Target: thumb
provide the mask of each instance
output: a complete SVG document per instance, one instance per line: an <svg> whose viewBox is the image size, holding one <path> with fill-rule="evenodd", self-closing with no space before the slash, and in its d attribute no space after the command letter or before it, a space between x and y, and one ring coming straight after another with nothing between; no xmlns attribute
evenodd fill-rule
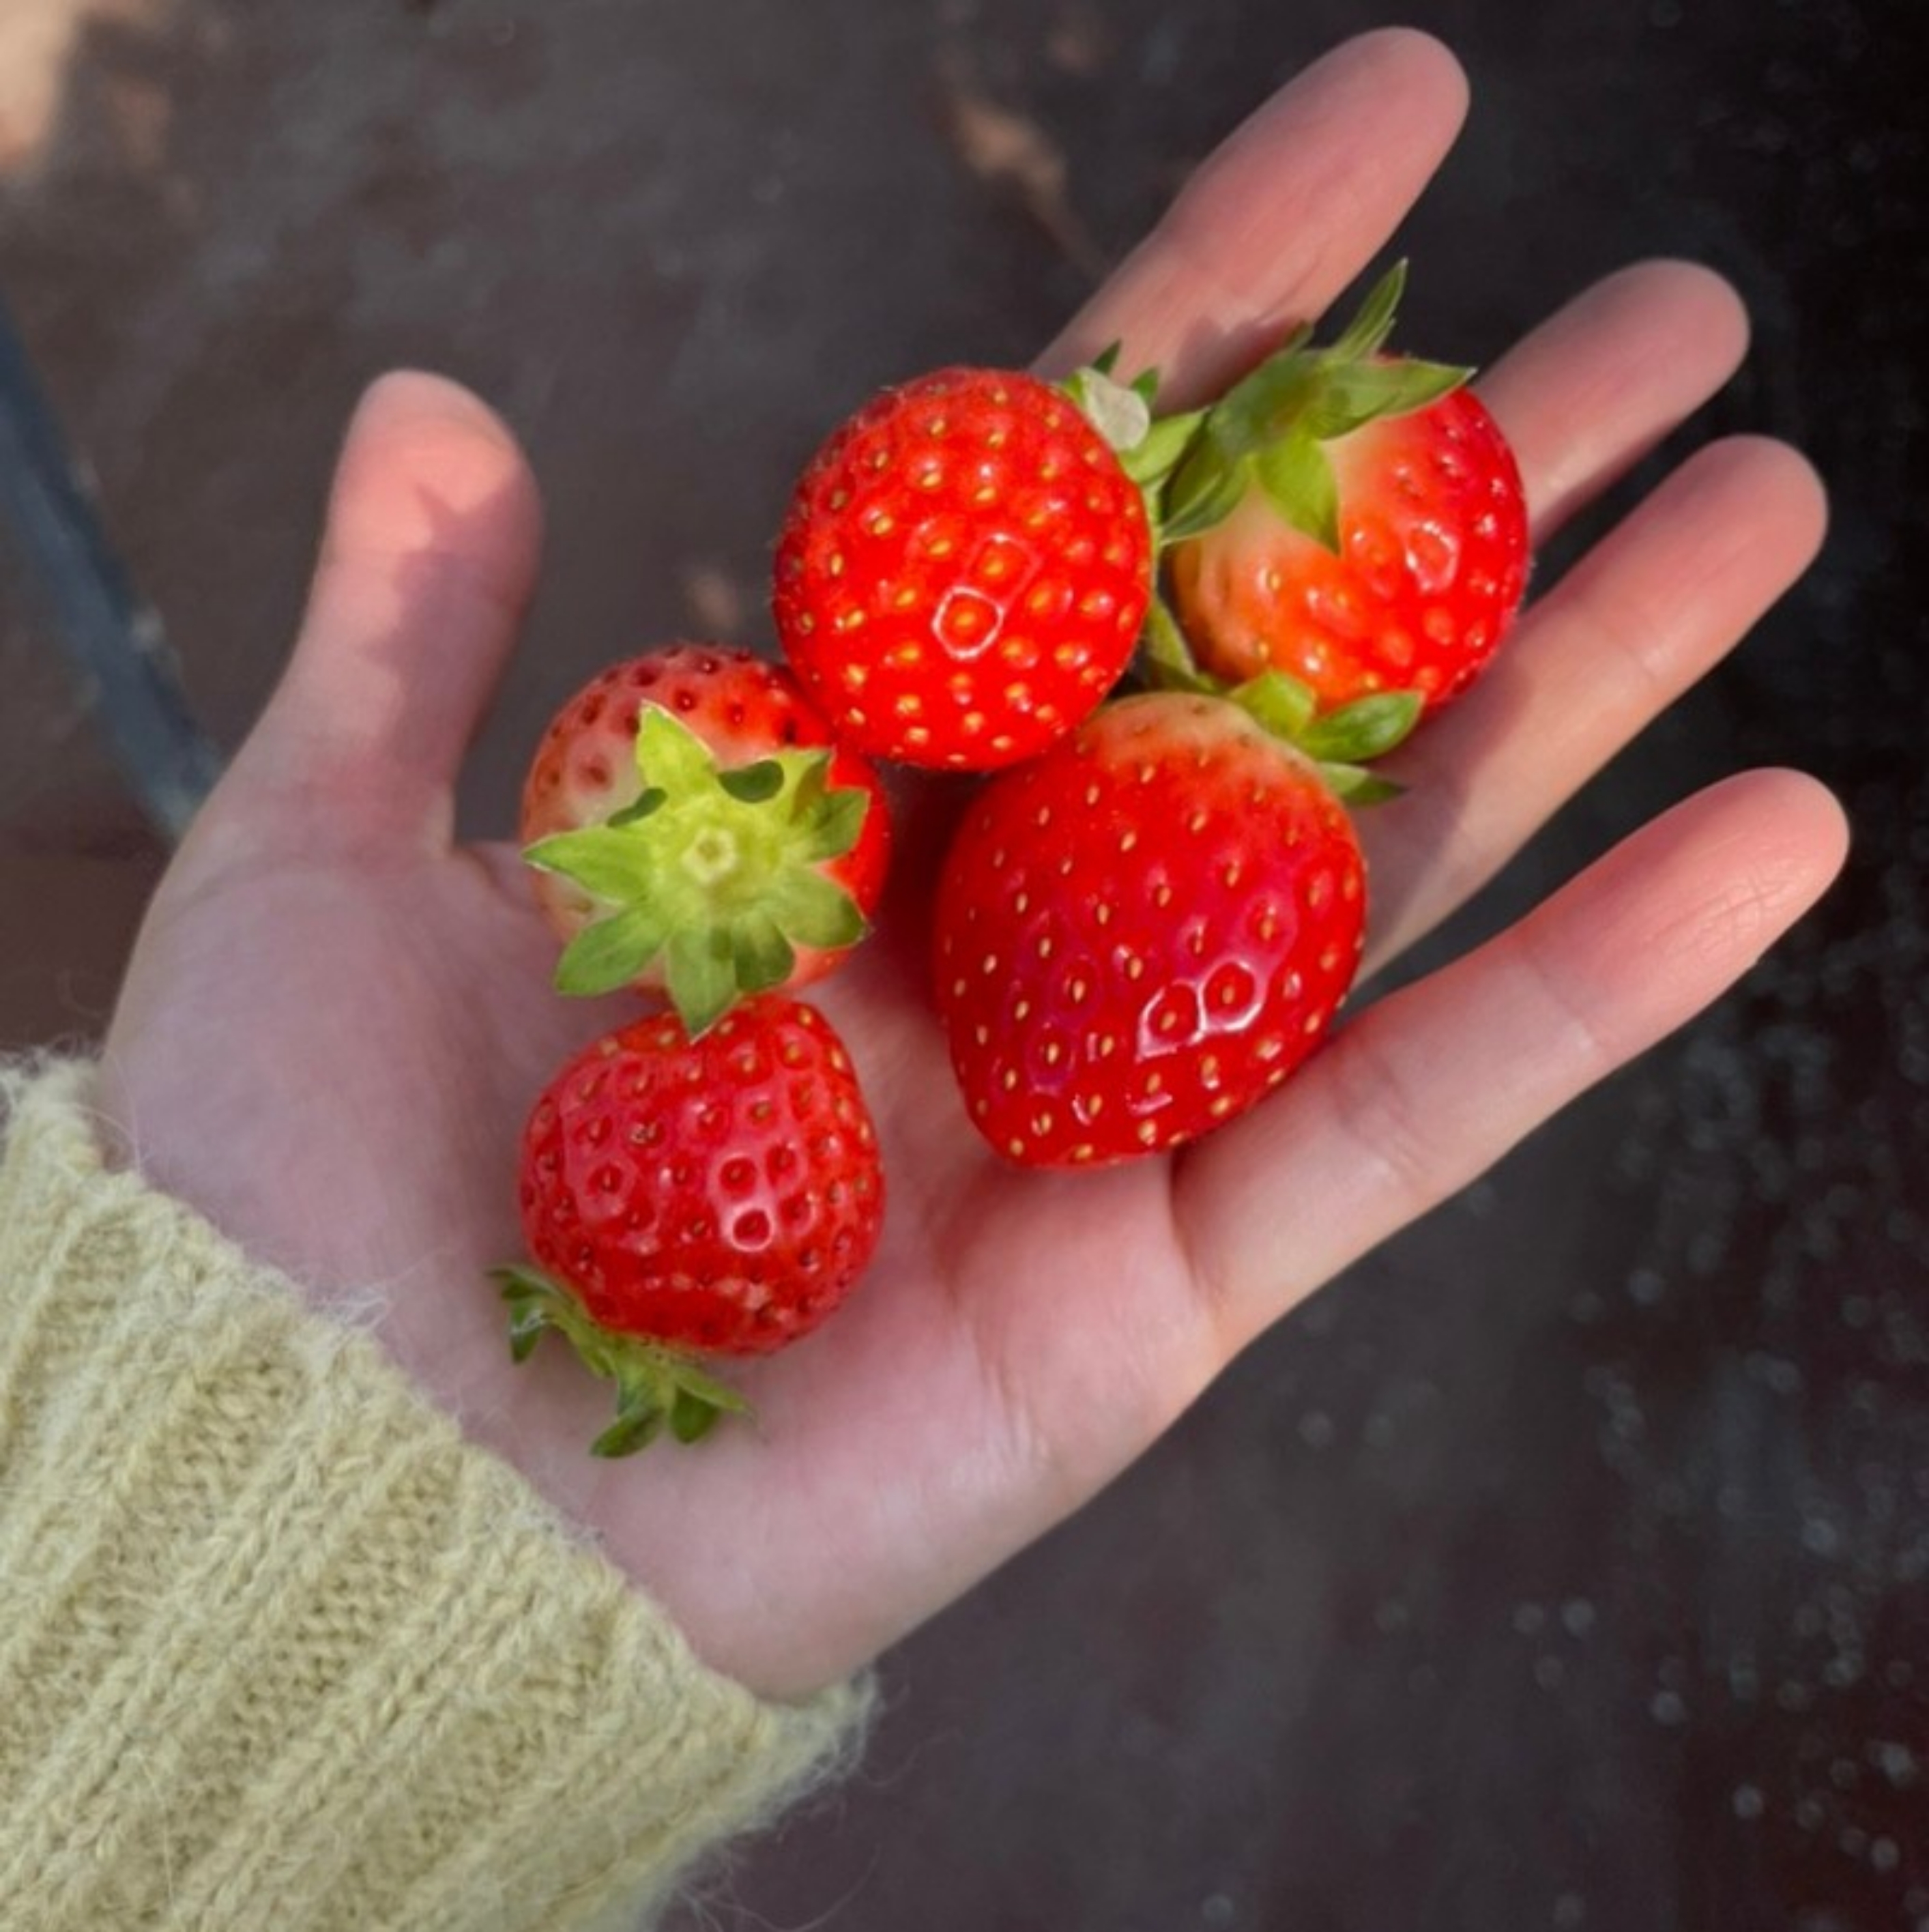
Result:
<svg viewBox="0 0 1929 1932"><path fill-rule="evenodd" d="M541 541L540 500L526 460L507 426L467 390L437 376L403 371L382 377L365 393L352 419L339 459L308 608L289 665L224 787L254 804L292 803L314 830L356 843L450 836L454 779L512 650L536 577Z"/></svg>

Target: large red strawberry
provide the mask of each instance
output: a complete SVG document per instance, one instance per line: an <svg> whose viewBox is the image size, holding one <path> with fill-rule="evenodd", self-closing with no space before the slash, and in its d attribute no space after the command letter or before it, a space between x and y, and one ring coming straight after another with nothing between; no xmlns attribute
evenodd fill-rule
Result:
<svg viewBox="0 0 1929 1932"><path fill-rule="evenodd" d="M1238 704L1216 696L1163 692L1114 702L1041 758L994 780L972 805L955 836L938 890L934 958L936 1003L970 1118L998 1152L1024 1166L1103 1165L1175 1147L1239 1114L1282 1081L1322 1040L1354 976L1361 950L1366 878L1352 825L1316 758L1346 739L1353 755L1376 754L1412 720L1411 701L1374 701L1310 728L1297 693L1282 680L1262 679ZM1313 757L1276 736L1253 712L1304 735Z"/></svg>
<svg viewBox="0 0 1929 1932"><path fill-rule="evenodd" d="M1090 713L1120 675L1132 652L1152 589L1152 542L1143 496L1109 442L1070 394L1018 372L949 368L884 393L837 429L803 472L780 538L775 574L774 617L786 656L839 736L870 753L932 768L991 770L1034 755Z"/></svg>
<svg viewBox="0 0 1929 1932"><path fill-rule="evenodd" d="M1490 412L1460 382L1465 372L1383 356L1403 276L1398 268L1370 295L1360 317L1330 349L1310 349L1298 338L1214 406L1166 490L1169 536L1180 539L1168 555L1177 614L1200 668L1222 680L1240 682L1270 668L1301 680L1329 708L1381 692L1412 692L1430 710L1461 694L1484 670L1507 634L1526 585L1529 544L1522 485L1513 454Z"/></svg>
<svg viewBox="0 0 1929 1932"><path fill-rule="evenodd" d="M682 1440L700 1436L722 1411L745 1406L689 1358L767 1354L812 1330L844 1300L868 1262L881 1230L884 1190L875 1133L848 1054L828 1022L812 1008L779 995L747 1002L694 1041L672 1015L656 1016L598 1040L561 1070L536 1103L523 1138L520 1196L524 1236L536 1268L497 1270L512 1310L512 1342L520 1360L549 1328L564 1334L592 1370L618 1384L618 1420L596 1445L597 1454L616 1456L640 1447L665 1424Z"/></svg>
<svg viewBox="0 0 1929 1932"><path fill-rule="evenodd" d="M890 844L887 807L878 775L860 754L838 746L788 673L743 650L687 644L628 660L603 672L562 706L539 743L524 788L520 830L544 909L567 946L557 973L562 991L591 994L626 986L665 992L693 1031L701 1031L739 998L821 976L861 935L882 890Z"/></svg>

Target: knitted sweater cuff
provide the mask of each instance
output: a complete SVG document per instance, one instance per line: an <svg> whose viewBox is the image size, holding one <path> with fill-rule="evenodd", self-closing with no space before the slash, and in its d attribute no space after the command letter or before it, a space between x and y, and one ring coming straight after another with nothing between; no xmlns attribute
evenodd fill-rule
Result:
<svg viewBox="0 0 1929 1932"><path fill-rule="evenodd" d="M0 1893L10 1922L50 1932L109 1926L197 1932L496 1932L632 1928L694 1858L832 1767L860 1728L865 1693L845 1688L796 1708L766 1704L699 1664L664 1617L501 1461L464 1439L368 1336L308 1310L283 1278L254 1264L191 1212L104 1162L88 1111L91 1069L72 1063L0 1075Z"/></svg>

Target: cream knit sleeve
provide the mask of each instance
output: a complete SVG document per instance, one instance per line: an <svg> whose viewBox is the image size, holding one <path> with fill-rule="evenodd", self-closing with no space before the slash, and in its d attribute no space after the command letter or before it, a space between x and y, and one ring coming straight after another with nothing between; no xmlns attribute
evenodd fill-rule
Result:
<svg viewBox="0 0 1929 1932"><path fill-rule="evenodd" d="M463 1438L364 1336L320 1317L189 1211L102 1162L86 1112L89 1070L70 1064L0 1078L7 1144L0 1169L0 1920L22 1932L630 1932L692 1858L831 1767L860 1728L863 1694L848 1689L796 1708L768 1705L699 1665L664 1618L562 1524L514 1471Z"/></svg>

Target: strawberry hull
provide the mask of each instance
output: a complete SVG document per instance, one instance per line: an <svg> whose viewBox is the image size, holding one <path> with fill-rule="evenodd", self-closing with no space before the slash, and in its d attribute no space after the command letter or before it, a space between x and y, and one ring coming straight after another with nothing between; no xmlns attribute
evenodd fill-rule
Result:
<svg viewBox="0 0 1929 1932"><path fill-rule="evenodd" d="M1236 1117L1276 1088L1322 1040L1356 972L1364 927L1365 873L1349 820L1311 764L1229 704L1212 698L1159 694L1112 704L1054 752L988 786L959 828L940 889L934 963L936 1003L974 1124L1000 1155L1027 1166L1088 1166L1114 1163L1178 1146Z"/></svg>
<svg viewBox="0 0 1929 1932"><path fill-rule="evenodd" d="M740 647L685 644L625 661L602 671L560 710L541 740L525 784L519 837L524 846L574 826L602 823L634 803L645 783L633 757L639 716L645 702L665 705L694 730L725 766L746 765L777 751L831 749L829 779L832 788L863 789L873 800L858 842L838 866L838 878L867 915L880 898L889 860L890 812L880 779L866 760L835 741L828 728L783 672ZM594 898L565 877L536 872L532 880L538 902L560 939L572 939L596 913ZM820 978L842 961L843 952L802 951L790 984L798 987Z"/></svg>
<svg viewBox="0 0 1929 1932"><path fill-rule="evenodd" d="M737 648L684 644L614 664L573 697L553 720L538 748L524 788L520 832L538 903L565 947L556 974L559 991L592 995L626 986L646 995L663 994L694 1032L701 1032L737 1000L763 992L810 983L836 968L860 938L882 890L889 857L889 808L878 774L860 754L837 742L787 672Z"/></svg>

